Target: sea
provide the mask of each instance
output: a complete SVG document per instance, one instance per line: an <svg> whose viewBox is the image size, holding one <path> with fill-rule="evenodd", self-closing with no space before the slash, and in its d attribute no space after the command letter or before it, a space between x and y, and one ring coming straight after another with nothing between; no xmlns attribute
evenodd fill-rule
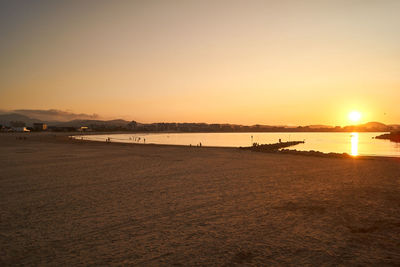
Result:
<svg viewBox="0 0 400 267"><path fill-rule="evenodd" d="M326 153L332 152L337 153L347 153L354 156L362 155L373 156L383 156L400 157L400 143L391 142L389 140L375 139L376 136L383 134L382 132L352 132L329 133L311 132L298 132L294 133L284 132L265 133L255 132L248 132L244 133L148 133L106 134L77 135L73 138L95 141L148 144L178 145L187 146L224 147L243 147L250 146L254 143L263 144L291 141L304 141L306 142L289 148L304 151L318 151Z"/></svg>

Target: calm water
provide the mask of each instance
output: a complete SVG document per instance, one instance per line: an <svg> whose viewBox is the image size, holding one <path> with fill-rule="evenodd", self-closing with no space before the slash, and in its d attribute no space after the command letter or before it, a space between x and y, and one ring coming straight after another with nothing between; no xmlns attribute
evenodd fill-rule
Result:
<svg viewBox="0 0 400 267"><path fill-rule="evenodd" d="M157 133L155 134L119 134L97 135L90 135L76 136L76 138L88 140L105 141L109 137L112 142L135 143L160 144L196 146L200 143L204 146L232 147L249 146L254 142L262 144L271 143L276 143L280 139L283 141L298 141L305 140L305 144L302 144L289 148L306 151L313 150L325 152L347 153L353 155L366 155L395 156L400 157L400 144L391 142L388 140L381 140L371 138L383 133L168 133Z"/></svg>

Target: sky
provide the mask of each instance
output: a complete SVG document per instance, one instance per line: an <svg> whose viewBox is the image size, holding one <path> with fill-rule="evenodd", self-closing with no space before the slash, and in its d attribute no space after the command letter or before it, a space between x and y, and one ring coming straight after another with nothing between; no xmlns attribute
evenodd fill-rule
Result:
<svg viewBox="0 0 400 267"><path fill-rule="evenodd" d="M357 110L363 115L360 122L377 121L385 123L400 123L400 0L288 1L182 0L112 1L92 0L44 1L0 0L0 109L57 109L80 113L99 114L105 118L119 117L144 122L190 122L291 125L325 124L342 126L349 124L348 113Z"/></svg>

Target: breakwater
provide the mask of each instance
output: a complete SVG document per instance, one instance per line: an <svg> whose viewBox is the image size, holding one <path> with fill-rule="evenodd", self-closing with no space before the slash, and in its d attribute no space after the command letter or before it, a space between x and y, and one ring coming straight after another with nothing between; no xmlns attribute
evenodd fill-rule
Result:
<svg viewBox="0 0 400 267"><path fill-rule="evenodd" d="M351 157L349 154L345 153L325 153L318 151L311 150L309 151L298 151L295 149L293 150L289 149L285 149L285 148L293 146L300 144L305 143L305 141L291 141L287 142L282 142L270 144L262 144L254 143L253 146L249 147L239 147L242 149L258 152L271 153L292 154L297 155L310 156L323 157L327 157L346 158Z"/></svg>
<svg viewBox="0 0 400 267"><path fill-rule="evenodd" d="M384 134L374 137L377 139L385 139L389 140L393 142L400 142L400 132L393 132L389 134Z"/></svg>
<svg viewBox="0 0 400 267"><path fill-rule="evenodd" d="M289 141L287 142L282 142L270 144L262 144L254 143L253 146L249 147L242 147L242 149L260 152L272 152L277 151L281 149L293 146L300 144L305 143L305 141Z"/></svg>

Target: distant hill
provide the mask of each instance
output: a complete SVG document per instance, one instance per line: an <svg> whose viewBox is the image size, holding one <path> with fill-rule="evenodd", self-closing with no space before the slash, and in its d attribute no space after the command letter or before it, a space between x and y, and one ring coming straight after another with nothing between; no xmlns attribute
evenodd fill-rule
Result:
<svg viewBox="0 0 400 267"><path fill-rule="evenodd" d="M23 122L27 125L25 126L31 126L34 124L32 123L37 123L42 122L41 120L34 118L27 117L27 116L15 113L10 113L8 114L0 114L0 125L9 126L10 126L10 122Z"/></svg>
<svg viewBox="0 0 400 267"><path fill-rule="evenodd" d="M388 126L382 123L378 122L369 122L362 125L362 126L368 129L375 128L375 129L377 128L386 129Z"/></svg>
<svg viewBox="0 0 400 267"><path fill-rule="evenodd" d="M93 126L104 126L105 128L114 127L125 127L130 122L123 120L120 119L116 120L107 120L109 121L101 120L74 120L66 122L62 122L52 123L51 125L63 127L72 127Z"/></svg>
<svg viewBox="0 0 400 267"><path fill-rule="evenodd" d="M0 125L6 126L10 126L12 122L24 122L26 125L28 127L33 125L33 123L45 123L50 126L69 127L73 127L78 128L84 126L94 126L107 128L118 127L126 127L129 122L121 119L113 120L96 120L80 119L68 121L51 121L34 118L22 114L14 113L7 113L5 114L0 114Z"/></svg>
<svg viewBox="0 0 400 267"><path fill-rule="evenodd" d="M52 122L66 121L79 120L96 120L100 119L100 116L96 114L92 114L76 113L65 111L55 109L43 110L21 109L17 110L13 110L12 112L18 114L20 114L26 116L30 118L36 118L43 121Z"/></svg>
<svg viewBox="0 0 400 267"><path fill-rule="evenodd" d="M378 132L385 131L390 131L391 129L391 127L382 123L378 122L369 122L367 123L358 125L346 126L345 125L344 129L352 129L355 131L374 131Z"/></svg>
<svg viewBox="0 0 400 267"><path fill-rule="evenodd" d="M334 126L324 125L309 125L308 127L312 129L329 128L334 128Z"/></svg>
<svg viewBox="0 0 400 267"><path fill-rule="evenodd" d="M7 126L11 126L11 122L24 122L27 127L39 122L45 123L50 127L57 127L79 128L85 126L96 131L112 131L129 130L154 132L161 131L188 132L280 132L351 132L355 131L362 132L388 132L400 130L400 125L396 124L388 125L378 122L369 122L364 124L341 127L337 127L326 125L290 126L284 126L262 125L257 124L251 126L231 124L184 123L148 123L132 122L121 119L107 120L92 119L92 117L97 117L97 115L78 114L56 110L18 110L18 112L4 113L4 111L0 111L0 125ZM78 119L64 120L68 118L76 118ZM54 120L59 117L61 120Z"/></svg>
<svg viewBox="0 0 400 267"><path fill-rule="evenodd" d="M392 129L398 131L396 130L400 130L400 124L390 124L392 125L387 125L392 128Z"/></svg>

